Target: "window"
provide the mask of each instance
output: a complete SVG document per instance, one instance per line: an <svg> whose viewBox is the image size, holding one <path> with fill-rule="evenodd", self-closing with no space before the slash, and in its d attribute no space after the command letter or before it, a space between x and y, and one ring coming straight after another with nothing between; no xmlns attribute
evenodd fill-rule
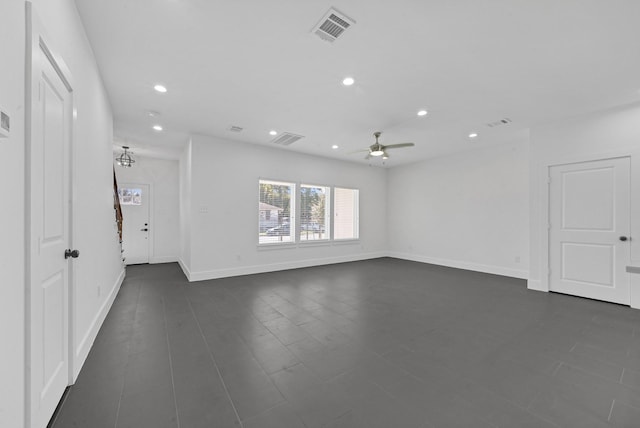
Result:
<svg viewBox="0 0 640 428"><path fill-rule="evenodd" d="M258 244L269 244L317 242L336 240L359 240L359 190L326 186L263 180L259 180L259 193L258 216L259 227Z"/></svg>
<svg viewBox="0 0 640 428"><path fill-rule="evenodd" d="M329 217L330 209L329 205L330 199L330 187L307 185L302 184L300 188L300 241L324 240L328 240L330 236L330 222Z"/></svg>
<svg viewBox="0 0 640 428"><path fill-rule="evenodd" d="M359 191L355 189L334 188L334 240L351 239L358 239L359 235Z"/></svg>
<svg viewBox="0 0 640 428"><path fill-rule="evenodd" d="M121 205L142 205L142 200L141 189L129 188L119 188L118 191L119 200Z"/></svg>
<svg viewBox="0 0 640 428"><path fill-rule="evenodd" d="M295 184L271 181L259 180L259 235L258 240L259 244L290 242L295 242Z"/></svg>

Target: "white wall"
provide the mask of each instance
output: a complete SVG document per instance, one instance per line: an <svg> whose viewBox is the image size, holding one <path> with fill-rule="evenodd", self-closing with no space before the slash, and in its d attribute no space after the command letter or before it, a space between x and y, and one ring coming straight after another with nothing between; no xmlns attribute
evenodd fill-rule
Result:
<svg viewBox="0 0 640 428"><path fill-rule="evenodd" d="M78 115L74 123L74 218L76 226L73 230L75 247L81 251L81 257L74 262L74 274L76 278L72 311L76 326L74 333L74 356L76 374L110 305L110 291L117 291L123 273L114 225L111 161L112 121L110 106L73 0L35 0L33 9L45 27L49 44L68 66L73 78L75 105ZM2 360L0 366L0 427L24 427L25 404L24 399L25 360L24 349L25 331L24 270L25 262L24 185L25 163L24 159L25 141L24 136L25 2L16 0L3 2L0 40L4 40L0 70L0 106L11 115L12 127L11 140L0 140L0 155L13 160L0 168L4 204L0 216L2 222L5 245L0 246L0 323L2 327ZM97 286L101 286L101 296L97 292Z"/></svg>
<svg viewBox="0 0 640 428"><path fill-rule="evenodd" d="M0 65L0 109L10 115L12 129L10 139L0 139L0 158L12 160L5 162L0 170L0 180L2 192L2 208L0 212L0 222L3 226L3 243L0 247L0 341L2 345L2 354L0 368L0 427L22 427L24 419L24 308L24 250L24 143L24 65L25 43L25 7L22 1L4 1L1 6L2 22L0 26L0 40L2 40L2 65Z"/></svg>
<svg viewBox="0 0 640 428"><path fill-rule="evenodd" d="M388 173L388 230L390 254L395 257L522 278L527 278L528 269L528 148L526 141L511 144L478 149L414 164L390 169Z"/></svg>
<svg viewBox="0 0 640 428"><path fill-rule="evenodd" d="M149 184L152 197L152 203L150 213L150 232L151 236L150 263L164 263L177 261L180 250L180 222L179 173L179 164L177 160L170 160L139 156L135 156L136 163L130 168L124 168L114 165L119 186L125 183L136 183Z"/></svg>
<svg viewBox="0 0 640 428"><path fill-rule="evenodd" d="M553 165L621 156L631 156L631 228L632 234L640 229L640 103L538 126L531 129L530 154L530 250L531 254L529 288L548 291L547 265L546 261L548 197L547 179L549 166ZM640 239L634 239L630 242L632 263L640 264Z"/></svg>
<svg viewBox="0 0 640 428"><path fill-rule="evenodd" d="M386 247L386 173L383 169L299 154L284 149L278 150L201 136L192 136L191 155L190 263L186 266L190 279L194 280L369 258L385 255ZM360 189L360 240L354 243L316 244L299 245L294 248L257 248L258 224L257 218L258 182L259 178L323 185L334 185ZM200 212L206 207L206 213Z"/></svg>

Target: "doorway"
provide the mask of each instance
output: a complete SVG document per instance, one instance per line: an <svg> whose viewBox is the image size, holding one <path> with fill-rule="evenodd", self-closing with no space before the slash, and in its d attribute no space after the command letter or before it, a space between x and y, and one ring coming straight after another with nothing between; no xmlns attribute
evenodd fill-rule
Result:
<svg viewBox="0 0 640 428"><path fill-rule="evenodd" d="M150 209L152 202L151 198L150 185L141 183L121 183L118 190L122 212L123 220L123 256L127 265L149 263L150 255Z"/></svg>
<svg viewBox="0 0 640 428"><path fill-rule="evenodd" d="M27 36L26 56L27 60L26 123L26 160L27 218L26 232L27 254L26 309L27 323L26 332L27 372L26 377L28 426L32 428L45 428L67 386L72 383L72 339L71 317L72 263L79 253L72 250L71 148L73 131L73 87L70 74L61 59L53 54L38 20L33 13L31 3L26 2Z"/></svg>
<svg viewBox="0 0 640 428"><path fill-rule="evenodd" d="M611 302L630 305L629 277L624 269L630 260L630 157L617 158L554 166L550 168L549 217L549 290L553 291Z"/></svg>

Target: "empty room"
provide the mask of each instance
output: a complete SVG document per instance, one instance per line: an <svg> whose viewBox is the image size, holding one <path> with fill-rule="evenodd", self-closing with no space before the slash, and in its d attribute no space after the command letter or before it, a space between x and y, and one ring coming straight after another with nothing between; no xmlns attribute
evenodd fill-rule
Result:
<svg viewBox="0 0 640 428"><path fill-rule="evenodd" d="M1 0L0 122L5 244L1 248L0 323L2 327L0 426L8 428L383 428L640 427L640 81L640 2L628 0L452 1L135 0Z"/></svg>

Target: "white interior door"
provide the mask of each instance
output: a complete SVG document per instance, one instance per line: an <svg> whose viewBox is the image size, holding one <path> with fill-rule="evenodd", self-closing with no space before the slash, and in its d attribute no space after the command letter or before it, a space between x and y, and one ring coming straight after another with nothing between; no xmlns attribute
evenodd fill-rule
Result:
<svg viewBox="0 0 640 428"><path fill-rule="evenodd" d="M623 304L630 303L629 279L625 269L630 257L630 158L617 158L597 161L555 166L550 169L550 225L549 240L550 290L574 295Z"/></svg>
<svg viewBox="0 0 640 428"><path fill-rule="evenodd" d="M149 263L149 250L150 222L149 218L151 199L149 184L131 183L123 183L119 185L119 192L123 218L123 253L126 265L135 264Z"/></svg>
<svg viewBox="0 0 640 428"><path fill-rule="evenodd" d="M31 92L27 97L30 138L28 140L28 214L28 309L28 394L30 426L34 428L45 428L65 390L70 383L69 346L69 313L70 265L72 258L65 259L65 250L70 247L70 156L72 121L72 101L71 86L61 71L59 62L54 59L41 36L34 25L27 51L31 62L30 74Z"/></svg>

